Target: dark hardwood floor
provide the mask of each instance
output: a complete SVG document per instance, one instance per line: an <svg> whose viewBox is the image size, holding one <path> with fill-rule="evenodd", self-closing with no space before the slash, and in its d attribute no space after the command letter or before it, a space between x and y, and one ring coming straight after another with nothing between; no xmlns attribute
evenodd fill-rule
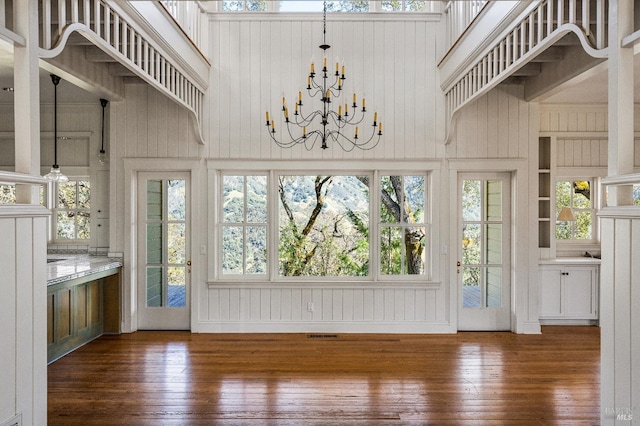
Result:
<svg viewBox="0 0 640 426"><path fill-rule="evenodd" d="M593 425L599 424L600 339L598 327L548 327L539 335L519 335L511 333L467 332L451 335L359 335L253 334L193 334L186 332L144 332L102 337L50 365L48 369L48 425L228 425L259 424L282 425L296 424L313 425L350 424Z"/></svg>

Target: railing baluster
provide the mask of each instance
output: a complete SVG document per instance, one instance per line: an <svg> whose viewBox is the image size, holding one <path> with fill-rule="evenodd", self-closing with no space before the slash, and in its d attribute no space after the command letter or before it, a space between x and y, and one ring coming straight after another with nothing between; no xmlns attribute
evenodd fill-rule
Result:
<svg viewBox="0 0 640 426"><path fill-rule="evenodd" d="M52 44L51 37L52 30L51 7L51 0L44 0L43 2L42 37L42 41L45 49L50 49Z"/></svg>
<svg viewBox="0 0 640 426"><path fill-rule="evenodd" d="M78 0L71 0L71 22L74 23L78 23L79 21L79 7Z"/></svg>
<svg viewBox="0 0 640 426"><path fill-rule="evenodd" d="M58 0L58 16L57 35L59 38L62 34L62 30L66 24L66 1L64 0Z"/></svg>

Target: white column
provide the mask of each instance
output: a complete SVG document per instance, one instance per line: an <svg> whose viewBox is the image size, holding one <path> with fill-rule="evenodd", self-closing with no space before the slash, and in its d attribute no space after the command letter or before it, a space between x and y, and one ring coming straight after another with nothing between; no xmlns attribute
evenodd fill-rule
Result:
<svg viewBox="0 0 640 426"><path fill-rule="evenodd" d="M640 212L627 206L632 203L631 186L609 186L608 205L600 212L602 241L601 246L602 255L600 307L601 345L601 425L621 424L632 419L637 422L640 415L640 323L640 266L637 261L640 254ZM634 146L634 99L633 88L634 78L633 49L620 47L622 39L633 32L634 2L627 0L609 0L609 36L608 87L609 93L608 176L616 176L633 172Z"/></svg>
<svg viewBox="0 0 640 426"><path fill-rule="evenodd" d="M15 171L40 176L40 115L38 47L38 0L22 0L14 3L14 22L15 32L26 39L26 46L16 46L14 50L14 90L15 150ZM17 185L17 203L34 204L39 204L39 186L31 185Z"/></svg>

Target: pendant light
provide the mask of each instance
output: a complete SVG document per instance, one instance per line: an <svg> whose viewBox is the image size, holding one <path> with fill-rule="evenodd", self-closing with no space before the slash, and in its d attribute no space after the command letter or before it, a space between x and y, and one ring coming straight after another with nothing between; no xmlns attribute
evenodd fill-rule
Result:
<svg viewBox="0 0 640 426"><path fill-rule="evenodd" d="M105 136L104 138L105 128L105 109L109 101L105 99L99 99L102 107L102 118L101 141L101 148L98 155L98 159L101 165L107 164L108 158L104 149L104 142Z"/></svg>
<svg viewBox="0 0 640 426"><path fill-rule="evenodd" d="M54 86L54 163L49 173L44 176L47 179L53 182L60 182L58 183L66 182L70 179L67 176L61 173L57 160L57 145L58 141L57 128L57 122L58 118L57 113L57 88L60 81L60 77L51 73L51 79Z"/></svg>

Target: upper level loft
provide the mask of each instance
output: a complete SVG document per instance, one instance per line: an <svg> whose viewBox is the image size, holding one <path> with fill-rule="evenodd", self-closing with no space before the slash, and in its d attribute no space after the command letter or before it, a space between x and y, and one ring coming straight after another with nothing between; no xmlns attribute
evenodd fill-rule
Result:
<svg viewBox="0 0 640 426"><path fill-rule="evenodd" d="M569 98L558 96L568 88L599 75L599 82L605 84L589 84L590 88L597 86L606 88L606 61L609 43L608 38L609 0L538 0L534 1L493 1L479 2L475 9L459 9L461 2L451 2L459 7L445 10L450 39L449 47L439 64L441 80L441 87L447 98L448 116L453 116L462 107L500 84L523 84L525 99L531 101L549 101L560 102ZM639 38L640 20L638 16L640 1L634 0L636 13L634 31L625 38L625 45L633 48ZM606 93L590 97L589 102L607 102Z"/></svg>
<svg viewBox="0 0 640 426"><path fill-rule="evenodd" d="M161 1L75 0L39 0L34 3L21 0L0 0L0 82L2 87L10 87L13 76L13 54L15 47L25 47L32 33L37 32L38 54L44 72L59 72L55 68L72 57L85 57L85 69L101 70L92 74L110 76L92 83L93 89L103 91L100 95L114 99L122 95L122 82L140 80L150 85L191 112L195 120L196 130L202 142L202 118L204 106L204 95L208 86L210 65L202 50L204 12L195 1ZM103 88L94 89L102 83ZM82 78L78 76L81 88Z"/></svg>

